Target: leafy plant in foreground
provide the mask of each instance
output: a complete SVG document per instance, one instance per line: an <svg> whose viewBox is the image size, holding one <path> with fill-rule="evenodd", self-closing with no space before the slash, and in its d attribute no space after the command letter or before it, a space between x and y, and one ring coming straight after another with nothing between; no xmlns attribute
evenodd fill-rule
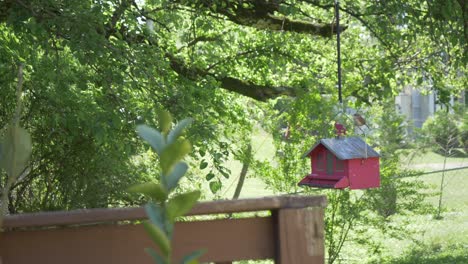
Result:
<svg viewBox="0 0 468 264"><path fill-rule="evenodd" d="M200 191L186 192L169 197L187 171L188 165L184 162L180 160L191 151L191 145L189 141L181 137L183 130L193 121L190 119L185 119L181 121L171 130L172 118L170 114L166 112L162 112L159 116L159 124L161 132L145 125L139 125L137 128L138 134L151 145L153 149L158 155L160 168L159 182L149 182L130 187L129 191L143 194L152 200L145 205L145 210L150 220L143 222L144 227L151 238L159 247L159 253L152 248L146 248L145 250L153 259L157 264L166 264L171 263L172 255L172 250L171 243L173 236L174 225L176 218L185 214L190 210L200 197ZM182 264L193 264L198 263L197 258L204 253L201 251L195 251L185 256L181 261Z"/></svg>

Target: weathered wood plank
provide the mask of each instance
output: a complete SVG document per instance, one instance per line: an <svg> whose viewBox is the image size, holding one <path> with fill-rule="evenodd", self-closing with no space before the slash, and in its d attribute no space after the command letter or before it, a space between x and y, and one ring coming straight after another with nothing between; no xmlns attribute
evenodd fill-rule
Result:
<svg viewBox="0 0 468 264"><path fill-rule="evenodd" d="M144 247L155 247L150 240L141 225L95 225L86 226L37 230L15 231L2 233L0 237L0 255L4 263L21 264L61 264L106 263L118 264L141 263L153 263L144 251ZM274 258L275 250L275 243L274 239L275 227L271 217L264 218L246 218L242 219L184 222L177 223L175 228L174 241L175 248L174 253L176 260L186 254L199 249L209 249L200 261L227 263L234 260Z"/></svg>
<svg viewBox="0 0 468 264"><path fill-rule="evenodd" d="M139 207L133 208L88 209L84 210L80 210L53 212L46 212L14 215L6 216L3 225L4 228L33 227L41 227L63 225L79 225L97 223L139 220L147 218L143 208ZM197 204L188 215L198 215L219 214L239 212L246 212L268 210L273 210L283 208L326 207L326 198L323 196L276 196L274 197L268 197L253 199L225 200L221 201L203 202Z"/></svg>
<svg viewBox="0 0 468 264"><path fill-rule="evenodd" d="M279 256L277 256L277 263L284 264L301 264L305 263L312 264L320 264L324 263L324 212L322 208L305 208L303 209L282 209L278 210L278 220Z"/></svg>

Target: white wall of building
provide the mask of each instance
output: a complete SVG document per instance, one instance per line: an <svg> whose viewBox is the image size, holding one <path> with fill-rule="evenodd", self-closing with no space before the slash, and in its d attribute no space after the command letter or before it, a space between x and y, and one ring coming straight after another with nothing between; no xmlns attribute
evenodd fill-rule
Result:
<svg viewBox="0 0 468 264"><path fill-rule="evenodd" d="M424 123L429 117L434 115L437 110L442 108L442 106L436 104L436 95L434 92L426 93L422 93L421 91L408 86L398 95L396 96L395 100L396 108L400 113L405 115L410 123L416 127L421 128ZM460 96L457 101L454 97L451 98L450 105L454 105L456 101L462 103L465 103L465 92L462 92Z"/></svg>

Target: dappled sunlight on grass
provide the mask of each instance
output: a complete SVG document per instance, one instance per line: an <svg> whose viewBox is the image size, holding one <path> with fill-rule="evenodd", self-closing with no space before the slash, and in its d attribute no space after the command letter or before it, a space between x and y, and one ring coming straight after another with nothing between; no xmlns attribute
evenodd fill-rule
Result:
<svg viewBox="0 0 468 264"><path fill-rule="evenodd" d="M240 174L242 167L242 163L231 156L224 164L231 172L229 178L219 177L222 181L222 187L215 197L214 194L213 196L207 183L203 184L203 193L208 194L208 200L215 198L228 199L232 198L239 180ZM253 132L251 141L253 154L256 160L274 162L275 150L272 136L256 125ZM263 181L261 175L255 175L254 171L250 166L242 189L240 194L240 198L251 198L269 196L275 195L272 190L267 188L267 186Z"/></svg>
<svg viewBox="0 0 468 264"><path fill-rule="evenodd" d="M434 152L427 152L420 155L415 156L411 161L411 165L418 165L423 164L426 166L417 166L420 167L425 167L430 168L431 166L427 164L443 164L444 160L444 156ZM468 156L462 157L464 156L459 156L461 157L451 157L447 158L447 163L450 164L460 166L468 166ZM402 156L401 158L403 163L408 160L406 159L412 155L410 155L406 156Z"/></svg>
<svg viewBox="0 0 468 264"><path fill-rule="evenodd" d="M455 243L448 246L443 246L437 243L432 243L413 247L407 251L403 253L400 257L395 258L384 261L374 262L376 263L395 264L414 264L418 263L431 264L459 264L468 263L468 249L466 245Z"/></svg>

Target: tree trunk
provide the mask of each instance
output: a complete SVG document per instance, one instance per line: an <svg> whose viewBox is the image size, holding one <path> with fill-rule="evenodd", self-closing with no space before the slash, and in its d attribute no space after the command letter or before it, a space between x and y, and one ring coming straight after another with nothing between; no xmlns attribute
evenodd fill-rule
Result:
<svg viewBox="0 0 468 264"><path fill-rule="evenodd" d="M252 148L251 143L248 143L246 152L245 153L246 156L244 157L243 164L240 175L238 183L236 187L236 189L233 196L233 199L238 199L240 195L241 190L242 190L246 175L249 167L251 163L252 157Z"/></svg>

